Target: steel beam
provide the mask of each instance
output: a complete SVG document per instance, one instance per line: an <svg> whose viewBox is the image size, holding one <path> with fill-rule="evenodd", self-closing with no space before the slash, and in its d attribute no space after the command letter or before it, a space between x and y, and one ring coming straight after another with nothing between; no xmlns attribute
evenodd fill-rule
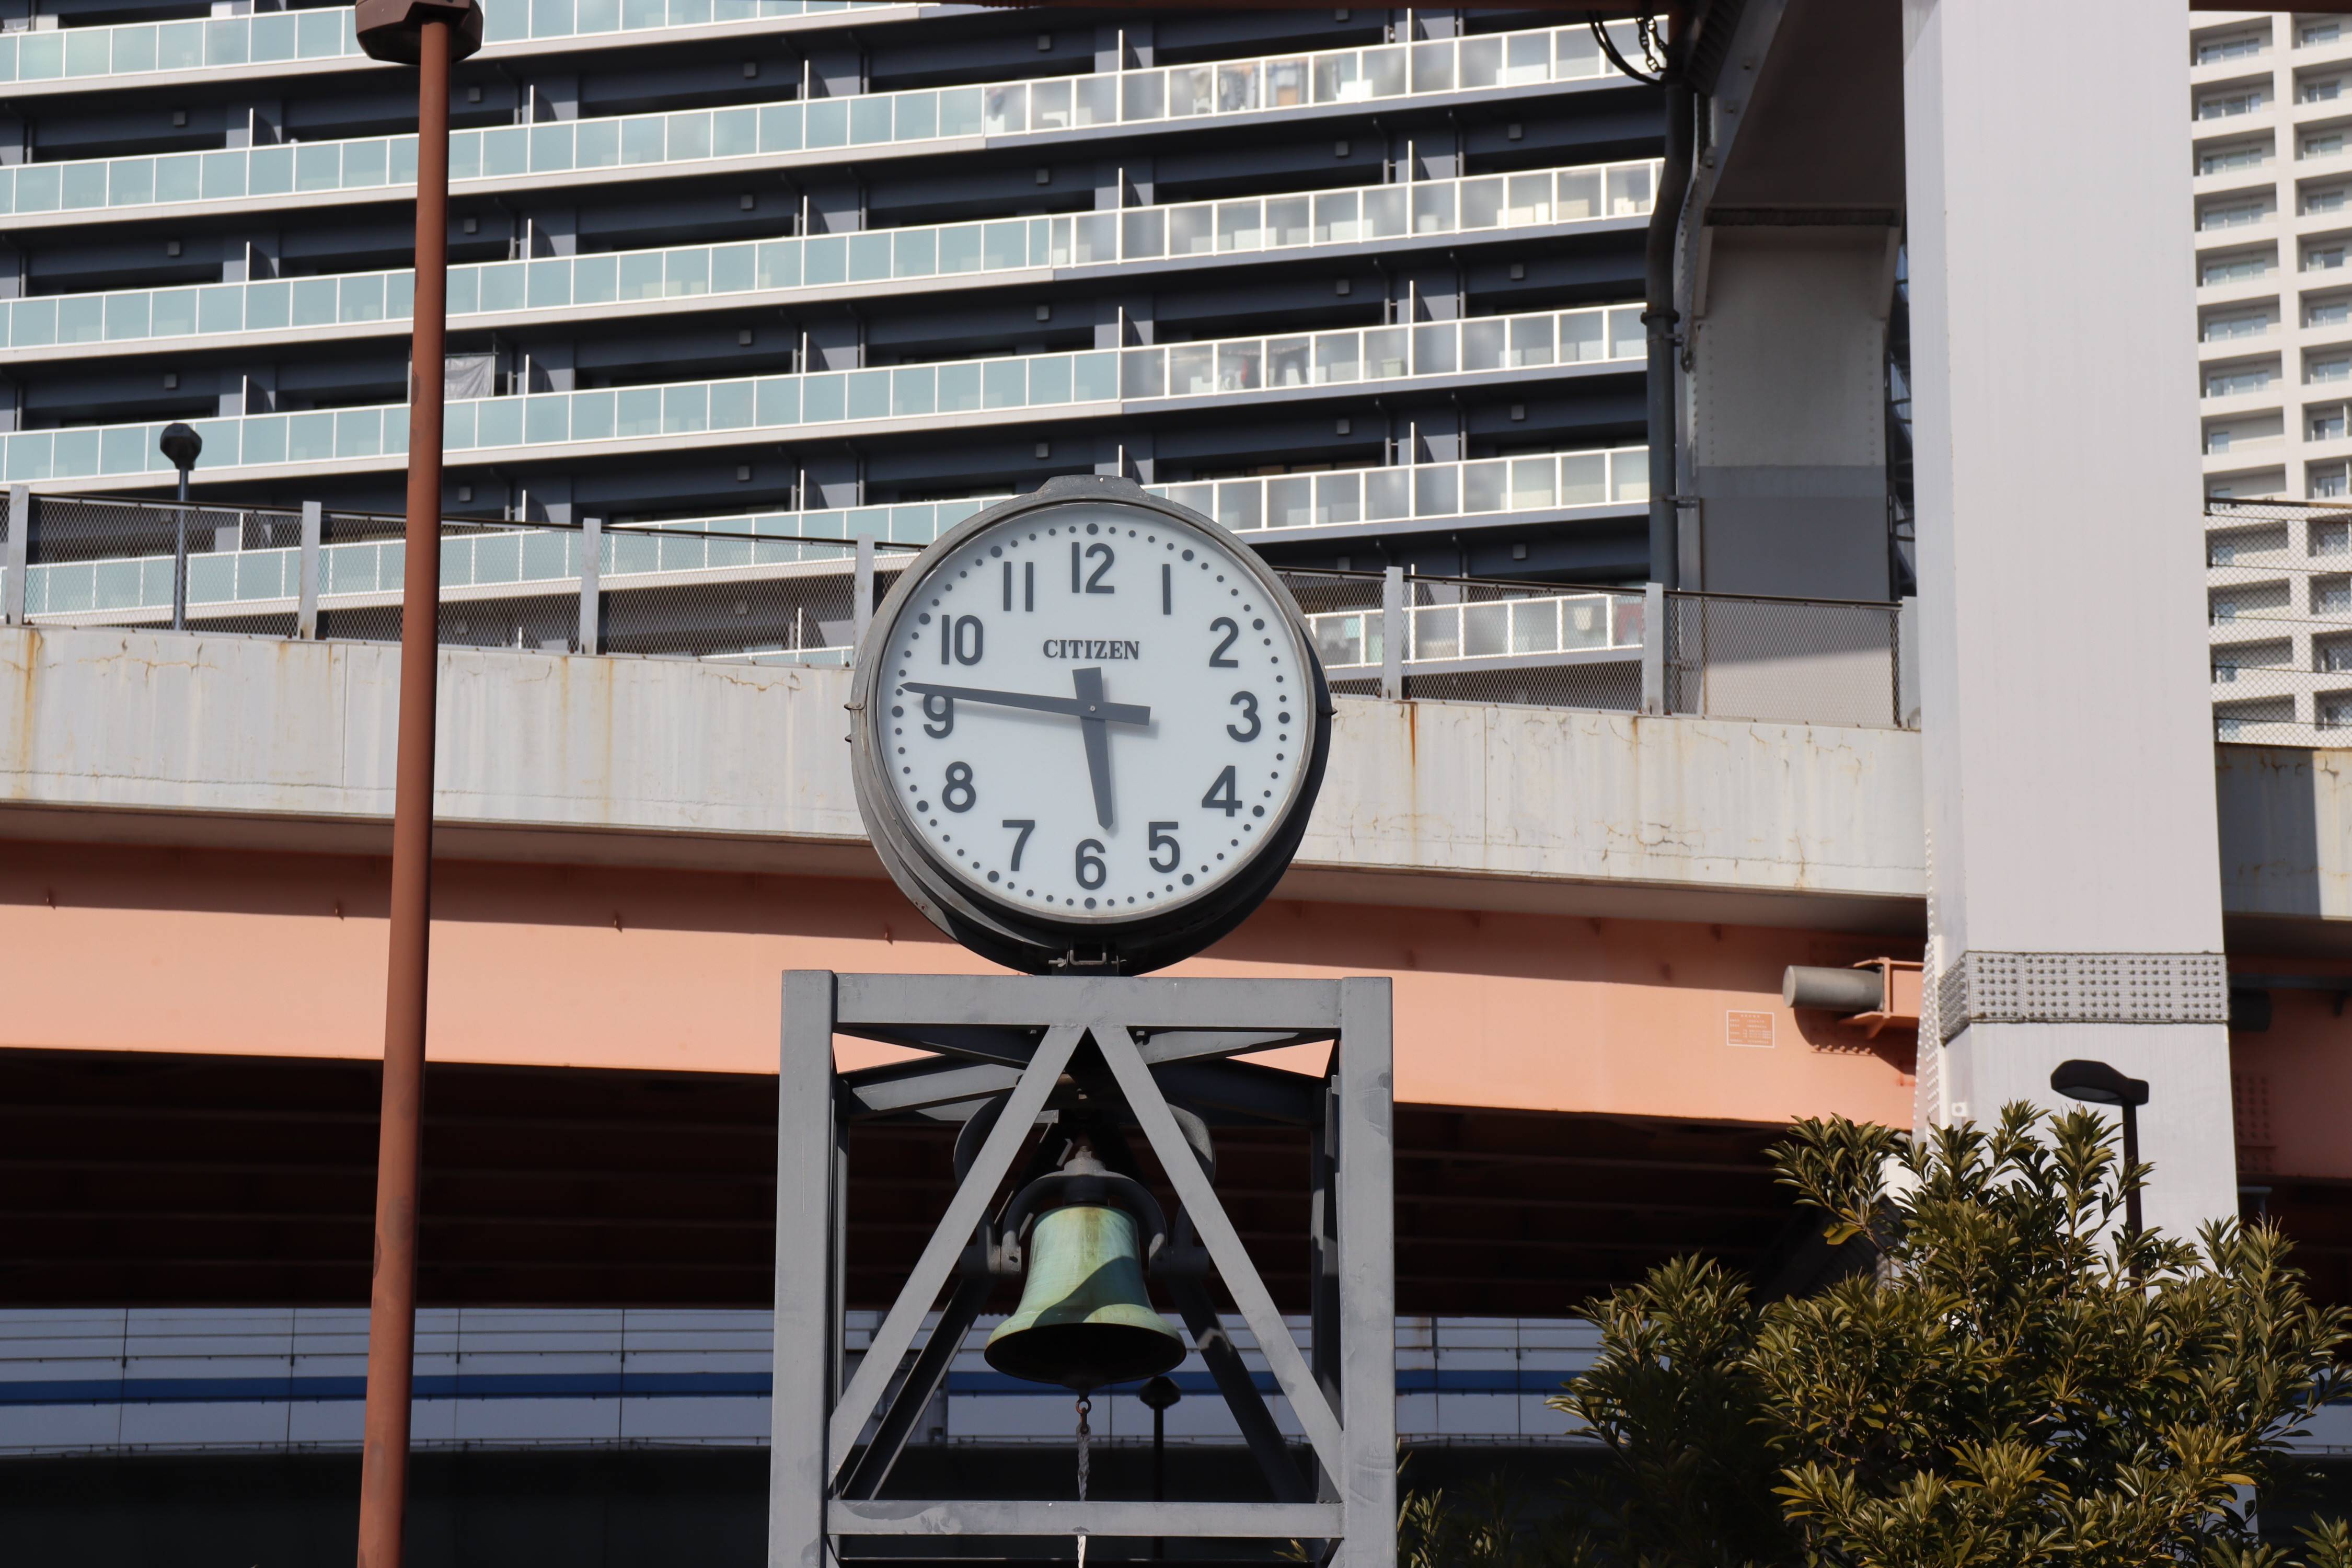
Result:
<svg viewBox="0 0 2352 1568"><path fill-rule="evenodd" d="M784 975L778 1102L775 1327L768 1544L769 1568L825 1568L824 1504L827 1488L827 1424L839 1334L835 1282L829 1279L836 1207L833 1079L834 974L803 971Z"/></svg>
<svg viewBox="0 0 2352 1568"><path fill-rule="evenodd" d="M1340 1418L1344 1422L1345 1468L1337 1477L1346 1516L1359 1527L1349 1532L1335 1561L1339 1568L1397 1568L1395 1531L1363 1528L1364 1521L1396 1518L1394 1336L1393 1104L1391 982L1380 976L1341 981L1343 1044L1334 1072L1337 1104L1334 1174L1339 1280Z"/></svg>
<svg viewBox="0 0 2352 1568"><path fill-rule="evenodd" d="M842 1535L943 1536L1072 1536L1082 1531L1090 1537L1191 1536L1281 1541L1332 1537L1339 1532L1342 1512L1338 1505L1204 1502L969 1500L948 1502L837 1500L829 1507L829 1528Z"/></svg>
<svg viewBox="0 0 2352 1568"><path fill-rule="evenodd" d="M1338 1032L1341 1018L1338 981L1198 979L1055 976L1051 1010L1056 1018L1116 1021L1139 1030L1180 1028L1318 1032L1325 1039ZM1036 977L844 974L838 975L839 1031L862 1037L874 1025L903 1029L929 1025L1037 1026L1041 1009Z"/></svg>

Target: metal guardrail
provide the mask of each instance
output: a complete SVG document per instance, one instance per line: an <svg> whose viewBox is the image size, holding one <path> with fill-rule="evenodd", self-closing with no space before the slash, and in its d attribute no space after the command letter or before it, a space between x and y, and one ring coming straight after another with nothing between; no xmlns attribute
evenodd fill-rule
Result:
<svg viewBox="0 0 2352 1568"><path fill-rule="evenodd" d="M1404 572L1280 571L1303 609L1335 691L1344 694L1633 712L1907 727L1914 724L1905 605L1664 593L1661 588L1427 576ZM440 641L446 645L762 664L846 667L872 607L906 556L988 503L976 499L825 511L565 527L467 519L445 521ZM176 546L186 538L186 622L195 629L306 639L398 640L404 555L399 518L322 509L240 508L80 497L35 497L20 485L0 505L0 621L37 626L170 626ZM1370 487L1403 476L1397 506L1410 510L1414 493L1551 500L1588 465L1594 487L1622 455L1596 452L1346 475ZM1186 501L1234 510L1228 486L1290 484L1277 479L1153 487Z"/></svg>
<svg viewBox="0 0 2352 1568"><path fill-rule="evenodd" d="M2352 746L2352 503L2212 499L2205 508L2210 677L2215 737L2221 742L2328 748Z"/></svg>

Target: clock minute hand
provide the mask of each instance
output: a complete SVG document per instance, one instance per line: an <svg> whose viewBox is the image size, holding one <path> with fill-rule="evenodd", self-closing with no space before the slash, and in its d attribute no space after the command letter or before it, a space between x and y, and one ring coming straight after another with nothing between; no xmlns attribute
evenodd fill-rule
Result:
<svg viewBox="0 0 2352 1568"><path fill-rule="evenodd" d="M1109 723L1147 727L1151 722L1150 707L1142 705L1097 702L1098 712L1089 713L1079 700L931 683L900 682L900 689L921 695L939 695L960 700L1083 718L1092 718Z"/></svg>
<svg viewBox="0 0 2352 1568"><path fill-rule="evenodd" d="M1108 831L1114 821L1108 744L1108 723L1102 712L1105 707L1103 673L1099 667L1073 669L1073 675L1091 785L1099 826Z"/></svg>

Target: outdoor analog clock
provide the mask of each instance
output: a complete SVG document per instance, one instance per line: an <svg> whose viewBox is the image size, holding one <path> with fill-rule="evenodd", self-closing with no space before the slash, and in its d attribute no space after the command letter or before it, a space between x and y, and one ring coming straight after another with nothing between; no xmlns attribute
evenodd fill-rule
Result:
<svg viewBox="0 0 2352 1568"><path fill-rule="evenodd" d="M855 784L864 821L894 880L946 932L988 958L1034 973L1076 964L1138 973L1180 961L1233 929L1267 895L1295 853L1318 788L1328 747L1330 705L1324 677L1290 594L1254 552L1210 521L1116 479L1074 477L989 508L939 539L899 576L857 651Z"/></svg>

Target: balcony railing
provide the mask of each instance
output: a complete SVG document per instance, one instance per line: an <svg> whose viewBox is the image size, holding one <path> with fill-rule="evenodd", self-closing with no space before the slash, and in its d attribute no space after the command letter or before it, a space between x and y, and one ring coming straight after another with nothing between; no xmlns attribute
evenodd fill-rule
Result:
<svg viewBox="0 0 2352 1568"><path fill-rule="evenodd" d="M1456 661L1523 658L1537 655L1613 651L1637 658L1643 644L1644 595L1584 592L1553 595L1408 606L1403 616L1403 661L1417 665L1442 665ZM1384 664L1386 616L1379 610L1326 612L1307 617L1321 659L1332 677L1344 679Z"/></svg>
<svg viewBox="0 0 2352 1568"><path fill-rule="evenodd" d="M50 28L0 34L0 82L36 83L340 59L372 65L358 48L349 5L174 21ZM485 6L485 41L489 46L571 39L887 8L870 0L530 0Z"/></svg>
<svg viewBox="0 0 2352 1568"><path fill-rule="evenodd" d="M1317 105L1349 105L1464 90L1499 89L1604 77L1613 72L1584 25L1569 27L1002 84L908 91L456 132L450 139L450 179L457 188L541 176L685 165L960 140L1059 133L1097 125L1139 125ZM26 163L0 170L0 213L22 216L409 187L415 182L415 139L399 136L98 160Z"/></svg>
<svg viewBox="0 0 2352 1568"><path fill-rule="evenodd" d="M1171 399L1641 360L1646 350L1639 308L1627 305L1365 329L793 375L741 378L451 402L446 410L445 446L452 453L656 440L676 445L722 445L805 426L1024 417L1031 409L1118 408ZM335 464L396 468L406 452L407 406L400 405L194 421L210 471ZM171 471L157 445L161 426L142 424L15 433L0 443L8 483L132 477Z"/></svg>
<svg viewBox="0 0 2352 1568"><path fill-rule="evenodd" d="M1066 216L1005 219L861 233L461 266L449 269L449 311L458 317L593 306L628 307L655 300L746 295L867 284L1210 255L1234 255L1646 216L1654 200L1657 162L1639 162L1283 196L1184 204ZM47 351L66 345L405 322L412 310L413 273L406 270L28 299L0 306L0 349Z"/></svg>

